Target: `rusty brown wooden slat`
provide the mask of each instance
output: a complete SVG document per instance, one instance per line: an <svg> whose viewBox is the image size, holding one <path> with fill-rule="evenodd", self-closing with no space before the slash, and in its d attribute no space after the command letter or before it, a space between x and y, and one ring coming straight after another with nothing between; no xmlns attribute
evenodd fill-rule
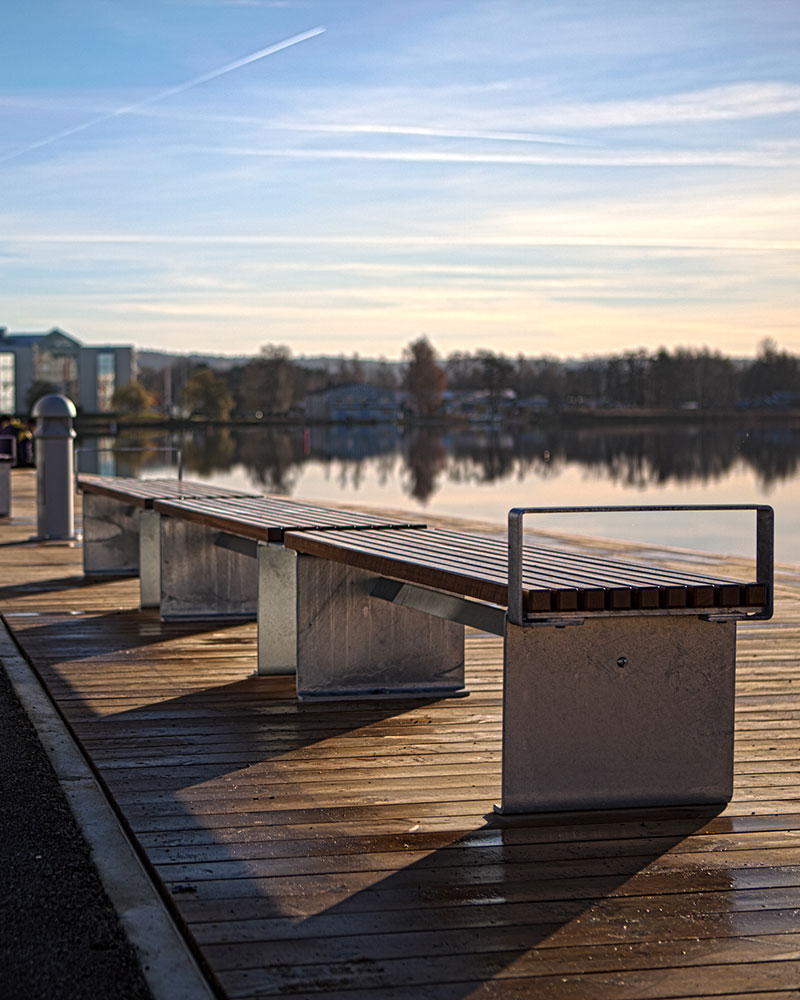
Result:
<svg viewBox="0 0 800 1000"><path fill-rule="evenodd" d="M690 585L697 586L729 583L738 585L738 581L684 570L677 574L674 569L639 563L624 562L614 558L591 556L553 548L526 544L525 550L536 572L547 573L552 572L571 580L579 581L600 580L605 586L623 582L626 586L663 585L675 583L683 587ZM477 559L480 565L489 560L502 577L506 572L507 546L505 539L494 536L479 536L438 529L431 529L409 540L401 536L383 541L381 552L393 545L394 549L402 553L409 547L416 551L424 551L426 546L435 553L445 551L452 557L468 552L469 559ZM368 537L351 540L365 548L377 539Z"/></svg>
<svg viewBox="0 0 800 1000"><path fill-rule="evenodd" d="M356 535L345 531L333 536L317 536L313 532L287 533L284 544L300 552L351 564L365 570L444 590L503 606L507 601L507 553L502 543L495 539L484 539L428 529L407 537L404 533L381 539L369 531ZM524 551L523 587L526 591L528 610L534 612L592 610L598 608L598 595L604 595L605 607L611 610L656 607L655 594L661 594L660 605L668 609L713 606L720 601L724 607L740 606L745 598L757 594L740 584L695 582L701 578L693 573L680 585L673 574L650 573L647 567L631 567L624 587L616 585L622 577L619 571L610 578L601 563L597 562L594 582L589 583L587 566L582 564L579 575L549 550ZM651 586L654 575L673 582Z"/></svg>
<svg viewBox="0 0 800 1000"><path fill-rule="evenodd" d="M252 539L280 543L286 531L310 529L318 530L337 529L358 530L363 527L378 530L389 528L423 528L423 524L416 522L399 522L381 516L340 510L280 497L260 497L244 499L231 498L223 501L215 499L155 500L152 507L162 515L176 517L216 529L240 535Z"/></svg>
<svg viewBox="0 0 800 1000"><path fill-rule="evenodd" d="M712 858L705 852L665 853L649 854L646 841L637 850L601 853L596 843L584 851L572 852L572 856L558 856L559 852L523 847L517 850L491 849L471 851L472 859L461 857L456 850L435 853L410 851L383 854L309 855L301 858L229 859L213 861L162 864L159 868L160 877L167 883L189 881L197 885L207 882L234 883L253 879L276 880L291 878L315 880L337 875L379 877L388 872L394 885L438 886L460 881L469 882L499 879L504 872L509 879L524 878L543 881L611 875L640 876L648 870L679 877L704 865L720 875L746 869L756 860L764 867L800 871L797 850L792 848L736 849L715 853Z"/></svg>
<svg viewBox="0 0 800 1000"><path fill-rule="evenodd" d="M144 508L151 508L154 500L160 497L223 497L236 498L255 494L205 483L173 479L139 479L132 477L113 477L86 475L79 475L78 486L82 492L103 496Z"/></svg>

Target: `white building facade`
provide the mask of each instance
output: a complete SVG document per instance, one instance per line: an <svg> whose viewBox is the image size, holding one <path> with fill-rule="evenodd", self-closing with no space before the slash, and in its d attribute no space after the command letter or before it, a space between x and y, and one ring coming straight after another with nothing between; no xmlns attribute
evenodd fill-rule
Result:
<svg viewBox="0 0 800 1000"><path fill-rule="evenodd" d="M80 411L87 414L111 412L111 398L115 389L130 382L136 377L136 358L133 346L114 346L86 347L73 337L56 328L44 333L14 333L0 326L0 412L27 415L34 401L31 394L44 387L68 396Z"/></svg>

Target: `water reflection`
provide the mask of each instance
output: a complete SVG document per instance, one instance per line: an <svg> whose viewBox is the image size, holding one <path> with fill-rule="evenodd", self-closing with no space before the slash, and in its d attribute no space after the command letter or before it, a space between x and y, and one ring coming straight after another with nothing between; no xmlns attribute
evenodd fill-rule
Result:
<svg viewBox="0 0 800 1000"><path fill-rule="evenodd" d="M165 463L164 447L181 446L186 474L206 479L241 466L256 486L270 492L292 494L304 463L311 461L334 468L342 484L357 490L363 479L365 463L378 466L379 477L390 477L401 462L404 493L420 501L430 499L445 482L468 485L557 475L570 465L612 482L640 489L668 484L699 485L722 479L738 468L750 468L765 493L772 485L797 475L800 464L800 429L721 424L710 426L675 426L608 428L537 428L528 430L419 428L405 431L394 425L244 428L210 426L166 438L163 434L125 432L112 439L81 440L80 472L108 471L108 459L92 453L92 448L115 446L120 449L113 464L117 475L139 475L155 463Z"/></svg>
<svg viewBox="0 0 800 1000"><path fill-rule="evenodd" d="M438 478L446 471L448 455L441 434L435 429L426 428L417 430L408 436L404 450L404 458L408 473L408 483L407 492L416 499L424 503L436 491Z"/></svg>

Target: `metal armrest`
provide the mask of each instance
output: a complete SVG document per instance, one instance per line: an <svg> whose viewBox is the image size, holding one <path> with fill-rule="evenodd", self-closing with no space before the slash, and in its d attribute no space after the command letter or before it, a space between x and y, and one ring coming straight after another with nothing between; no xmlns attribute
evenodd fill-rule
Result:
<svg viewBox="0 0 800 1000"><path fill-rule="evenodd" d="M594 513L621 512L722 511L751 510L756 512L756 582L766 587L766 601L762 610L746 617L750 619L770 619L773 613L774 547L774 512L772 506L756 504L735 505L673 505L558 507L517 507L510 510L508 516L508 618L513 624L526 625L523 603L522 579L523 518L527 514Z"/></svg>

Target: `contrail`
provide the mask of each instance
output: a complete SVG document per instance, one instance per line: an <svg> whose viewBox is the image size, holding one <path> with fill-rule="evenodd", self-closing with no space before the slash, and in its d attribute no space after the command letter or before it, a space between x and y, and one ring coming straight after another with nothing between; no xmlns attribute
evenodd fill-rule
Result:
<svg viewBox="0 0 800 1000"><path fill-rule="evenodd" d="M176 95L222 76L235 70L323 33L326 29L321 26L276 43L216 69L169 88L136 102L126 105L77 125L60 131L0 157L1 164L117 117L135 112L142 108Z"/></svg>

